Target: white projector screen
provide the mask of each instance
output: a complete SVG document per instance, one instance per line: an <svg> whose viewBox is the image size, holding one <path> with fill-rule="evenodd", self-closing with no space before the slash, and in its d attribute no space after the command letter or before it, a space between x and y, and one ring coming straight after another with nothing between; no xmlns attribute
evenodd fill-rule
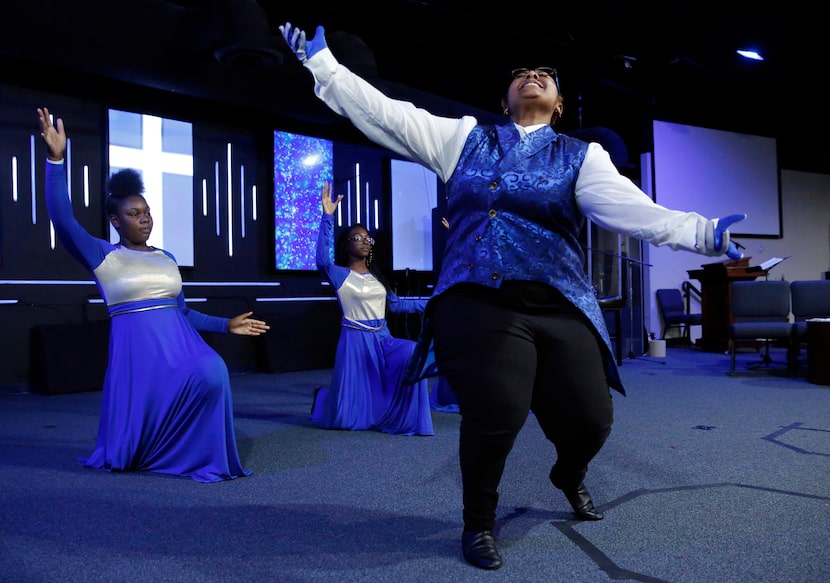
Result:
<svg viewBox="0 0 830 583"><path fill-rule="evenodd" d="M775 138L709 129L654 120L653 125L654 198L657 203L672 209L697 212L709 218L716 218L738 213L747 213L747 219L733 225L729 232L734 236L782 238L779 171Z"/></svg>
<svg viewBox="0 0 830 583"><path fill-rule="evenodd" d="M433 267L432 244L432 209L437 205L437 178L436 174L417 163L394 159L390 160L391 174L392 248L393 270L413 269L419 271L431 271Z"/></svg>

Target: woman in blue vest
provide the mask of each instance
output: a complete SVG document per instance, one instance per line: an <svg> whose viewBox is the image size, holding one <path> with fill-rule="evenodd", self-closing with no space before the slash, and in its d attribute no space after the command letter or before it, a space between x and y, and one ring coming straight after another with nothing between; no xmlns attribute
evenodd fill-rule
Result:
<svg viewBox="0 0 830 583"><path fill-rule="evenodd" d="M515 70L502 102L505 124L483 125L470 115L458 119L436 116L409 103L390 99L339 63L327 47L323 27L318 27L312 40L289 23L279 27L289 47L314 77L316 95L374 142L435 172L446 184L449 229L442 268L426 314L437 367L454 391L461 413L459 453L463 490L462 554L469 563L484 569L497 569L503 564L494 536L499 484L508 454L531 409L557 454L548 478L562 492L579 520L602 520L583 481L589 464L609 436L614 415L609 387L624 393L603 316L585 271L579 234L587 218L607 230L662 246L713 256L741 257L726 230L745 214L716 219L660 207L615 168L607 152L598 143L588 143L557 133L553 127L564 111L555 69L540 67Z"/></svg>

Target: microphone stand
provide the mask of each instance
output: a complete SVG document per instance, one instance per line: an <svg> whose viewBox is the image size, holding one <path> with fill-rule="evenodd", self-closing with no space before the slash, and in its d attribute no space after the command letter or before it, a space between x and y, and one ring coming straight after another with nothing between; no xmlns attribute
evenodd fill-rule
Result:
<svg viewBox="0 0 830 583"><path fill-rule="evenodd" d="M623 255L619 256L625 263L628 287L627 294L626 303L629 313L629 350L628 359L634 359L638 358L633 349L634 335L633 297L633 288L632 265L635 263L643 267L652 267L652 264ZM667 364L664 360L661 364Z"/></svg>
<svg viewBox="0 0 830 583"><path fill-rule="evenodd" d="M625 264L624 266L626 277L627 289L624 291L625 295L625 305L629 313L629 331L628 338L629 348L628 359L634 359L638 358L633 349L634 335L633 294L633 286L632 265L635 264L646 267L652 267L652 264L639 260L631 258L623 254L618 254L607 251L590 248L585 250L620 259ZM656 361L663 365L667 363L664 361ZM618 335L622 331L617 331Z"/></svg>

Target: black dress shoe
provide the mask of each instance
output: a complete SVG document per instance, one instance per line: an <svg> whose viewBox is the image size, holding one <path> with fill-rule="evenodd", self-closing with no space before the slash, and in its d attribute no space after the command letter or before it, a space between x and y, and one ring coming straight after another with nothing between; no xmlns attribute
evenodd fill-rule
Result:
<svg viewBox="0 0 830 583"><path fill-rule="evenodd" d="M564 487L556 482L554 471L551 469L550 479L554 486L561 490L572 507L576 517L582 520L588 520L595 521L604 519L604 514L596 510L589 492L582 481L575 488L569 487Z"/></svg>
<svg viewBox="0 0 830 583"><path fill-rule="evenodd" d="M580 483L576 489L572 490L562 490L572 507L574 512L579 519L584 520L590 520L594 521L603 519L604 515L595 509L591 496L584 484Z"/></svg>
<svg viewBox="0 0 830 583"><path fill-rule="evenodd" d="M502 560L497 548L495 540L490 531L465 531L462 534L462 549L465 560L469 563L475 566L483 569L492 570L499 569L502 565Z"/></svg>

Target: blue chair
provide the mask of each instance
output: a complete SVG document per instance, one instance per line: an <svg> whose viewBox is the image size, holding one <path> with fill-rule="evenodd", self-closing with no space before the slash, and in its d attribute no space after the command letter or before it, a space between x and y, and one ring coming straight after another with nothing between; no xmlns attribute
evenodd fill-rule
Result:
<svg viewBox="0 0 830 583"><path fill-rule="evenodd" d="M798 357L801 347L807 340L807 320L813 318L830 318L830 280L797 280L790 283L791 301L791 306L793 317L793 335L792 344L793 353L792 358L796 367L798 364Z"/></svg>
<svg viewBox="0 0 830 583"><path fill-rule="evenodd" d="M782 280L769 281L765 280L733 281L731 288L731 311L734 319L730 326L729 350L730 354L730 375L736 374L735 368L737 345L742 342L763 343L764 353L761 361L747 364L748 368L753 369L765 368L769 371L776 370L770 354L770 344L777 341L785 344L787 351L786 371L794 372L794 363L792 359L792 335L793 325L789 320L791 308L790 297L790 282Z"/></svg>
<svg viewBox="0 0 830 583"><path fill-rule="evenodd" d="M677 289L659 289L655 291L657 304L663 323L662 338L667 340L667 332L672 328L676 327L681 328L682 333L681 337L684 343L691 344L690 327L696 325L702 325L702 314L698 313L692 314L687 312L681 291Z"/></svg>

